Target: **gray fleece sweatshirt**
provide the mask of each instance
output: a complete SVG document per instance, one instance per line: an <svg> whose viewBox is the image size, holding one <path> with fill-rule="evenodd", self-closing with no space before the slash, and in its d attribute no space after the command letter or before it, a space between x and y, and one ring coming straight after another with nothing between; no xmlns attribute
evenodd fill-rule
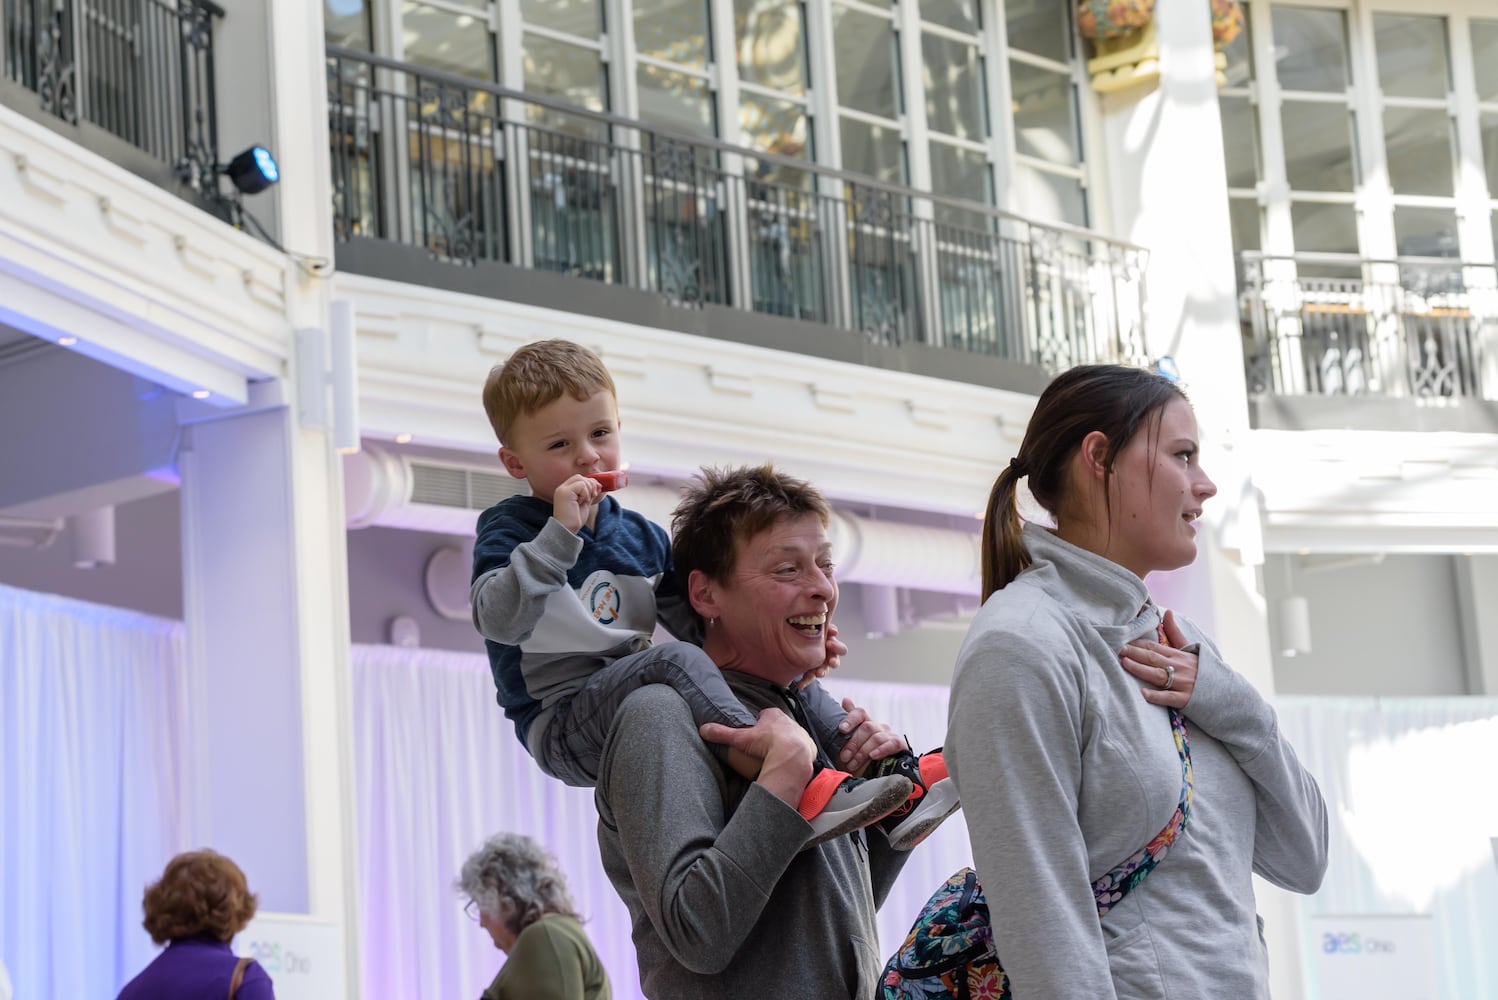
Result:
<svg viewBox="0 0 1498 1000"><path fill-rule="evenodd" d="M980 608L961 651L950 702L946 760L961 795L979 875L987 895L1000 962L1009 973L1015 1000L1268 998L1267 956L1254 905L1251 872L1293 891L1314 892L1327 864L1327 817L1320 791L1279 732L1273 711L1250 683L1227 667L1215 647L1188 620L1177 619L1191 643L1199 643L1199 676L1185 715L1195 777L1189 826L1155 870L1100 922L1089 884L1150 841L1166 825L1179 800L1182 773L1165 709L1148 704L1117 656L1127 641L1154 636L1162 615L1138 577L1109 560L1070 545L1039 526L1026 524L1023 538L1034 564Z"/></svg>
<svg viewBox="0 0 1498 1000"><path fill-rule="evenodd" d="M652 1000L737 1000L754 997L871 1000L882 964L875 915L910 852L893 852L882 834L853 833L802 851L811 829L792 806L719 765L700 738L684 701L668 688L653 686L634 691L619 710L604 756L595 795L599 816L598 837L605 871L630 912L643 992ZM774 707L794 714L784 689L740 672L724 671L731 687L749 710Z"/></svg>

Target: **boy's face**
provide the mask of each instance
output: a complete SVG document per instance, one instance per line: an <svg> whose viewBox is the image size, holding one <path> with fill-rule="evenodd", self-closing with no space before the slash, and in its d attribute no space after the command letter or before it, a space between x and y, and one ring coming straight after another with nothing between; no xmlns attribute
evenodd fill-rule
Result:
<svg viewBox="0 0 1498 1000"><path fill-rule="evenodd" d="M514 419L506 444L498 450L501 461L512 476L528 480L534 497L551 502L556 488L575 475L616 470L620 464L619 423L614 396L606 391L599 391L581 402L567 393L532 412Z"/></svg>

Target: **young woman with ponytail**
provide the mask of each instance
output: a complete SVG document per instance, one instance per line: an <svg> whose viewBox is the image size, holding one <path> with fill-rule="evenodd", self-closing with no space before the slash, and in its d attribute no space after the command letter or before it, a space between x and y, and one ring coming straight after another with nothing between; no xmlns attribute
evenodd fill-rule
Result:
<svg viewBox="0 0 1498 1000"><path fill-rule="evenodd" d="M1059 375L1041 396L1020 447L994 483L983 531L983 603L960 654L952 691L946 758L963 803L979 878L987 894L994 943L1015 1000L1073 997L1161 1000L1166 997L1268 998L1267 956L1250 876L1255 873L1292 891L1315 892L1327 866L1327 824L1323 796L1278 730L1274 712L1253 686L1230 668L1197 626L1152 602L1145 580L1149 572L1179 569L1195 560L1202 507L1217 491L1199 464L1196 418L1179 385L1151 371L1115 366L1083 366ZM1018 498L1026 487L1055 526L1023 521Z"/></svg>

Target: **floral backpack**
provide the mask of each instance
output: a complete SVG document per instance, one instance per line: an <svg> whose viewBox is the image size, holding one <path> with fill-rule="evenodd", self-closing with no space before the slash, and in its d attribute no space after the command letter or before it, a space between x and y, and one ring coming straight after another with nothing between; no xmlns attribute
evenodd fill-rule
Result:
<svg viewBox="0 0 1498 1000"><path fill-rule="evenodd" d="M987 902L974 870L965 867L949 878L928 900L900 948L887 964L880 982L880 1000L933 1000L940 997L967 1000L1010 1000L1009 980L1001 965L993 941ZM1184 722L1178 711L1170 710L1171 727L1182 765L1182 788L1180 804L1167 825L1146 846L1092 884L1100 919L1149 874L1184 830L1189 817L1194 776Z"/></svg>

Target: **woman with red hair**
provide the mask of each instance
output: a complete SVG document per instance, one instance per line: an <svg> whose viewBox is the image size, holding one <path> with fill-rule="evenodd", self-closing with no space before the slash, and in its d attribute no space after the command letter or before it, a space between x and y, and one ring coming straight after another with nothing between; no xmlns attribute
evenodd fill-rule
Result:
<svg viewBox="0 0 1498 1000"><path fill-rule="evenodd" d="M229 944L256 913L258 898L249 891L244 873L233 861L209 849L180 854L170 860L160 880L147 888L143 898L144 925L154 942L168 945L163 952L121 990L117 1000L218 1000L275 1000L269 975L251 959L235 957Z"/></svg>

